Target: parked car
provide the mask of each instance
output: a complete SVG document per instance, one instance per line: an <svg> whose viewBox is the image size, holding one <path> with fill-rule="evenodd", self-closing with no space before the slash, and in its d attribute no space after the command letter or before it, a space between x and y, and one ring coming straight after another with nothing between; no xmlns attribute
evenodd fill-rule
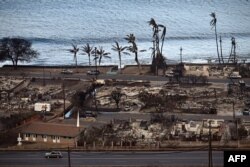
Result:
<svg viewBox="0 0 250 167"><path fill-rule="evenodd" d="M240 76L238 72L234 72L228 76L228 78L233 79L238 79L242 78L241 75Z"/></svg>
<svg viewBox="0 0 250 167"><path fill-rule="evenodd" d="M63 74L73 74L73 71L68 69L64 69L60 72Z"/></svg>
<svg viewBox="0 0 250 167"><path fill-rule="evenodd" d="M132 108L131 107L126 105L124 108L124 111L130 111Z"/></svg>
<svg viewBox="0 0 250 167"><path fill-rule="evenodd" d="M96 112L90 111L85 111L85 117L96 117L97 116Z"/></svg>
<svg viewBox="0 0 250 167"><path fill-rule="evenodd" d="M250 110L246 108L246 110L245 108L242 112L243 115L250 115Z"/></svg>
<svg viewBox="0 0 250 167"><path fill-rule="evenodd" d="M45 158L63 158L63 156L61 152L57 151L53 151L45 153Z"/></svg>
<svg viewBox="0 0 250 167"><path fill-rule="evenodd" d="M100 71L98 70L89 70L91 71L87 71L87 75L99 75L100 73Z"/></svg>

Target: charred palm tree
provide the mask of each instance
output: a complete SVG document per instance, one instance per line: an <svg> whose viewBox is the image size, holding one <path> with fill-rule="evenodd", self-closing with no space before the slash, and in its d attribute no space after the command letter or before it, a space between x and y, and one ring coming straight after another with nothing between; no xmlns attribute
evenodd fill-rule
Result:
<svg viewBox="0 0 250 167"><path fill-rule="evenodd" d="M73 53L73 59L75 62L76 72L77 70L77 54L79 50L79 49L76 44L72 44L73 49L72 47L72 49L68 49L69 52L72 53Z"/></svg>
<svg viewBox="0 0 250 167"><path fill-rule="evenodd" d="M150 21L148 21L148 23L151 27L152 26L153 33L152 38L153 38L152 43L153 41L152 56L152 62L151 71L158 75L158 71L159 67L160 67L164 68L166 63L165 61L161 62L163 61L161 60L165 60L163 56L162 50L163 50L164 41L166 33L166 27L164 25L158 24L156 22L152 17Z"/></svg>
<svg viewBox="0 0 250 167"><path fill-rule="evenodd" d="M127 96L124 94L120 92L122 91L118 90L115 90L111 92L111 98L115 101L117 110L119 108L119 104L121 100L122 96Z"/></svg>
<svg viewBox="0 0 250 167"><path fill-rule="evenodd" d="M89 66L91 66L91 59L90 59L93 48L93 47L89 45L89 43L86 44L86 45L82 47L82 51L85 52L82 54L87 55L88 55L89 61Z"/></svg>
<svg viewBox="0 0 250 167"><path fill-rule="evenodd" d="M137 44L136 43L136 39L134 35L135 34L130 34L126 36L125 39L126 40L132 45L126 48L128 49L126 50L130 51L130 52L135 54L135 62L136 62L138 66L139 72L141 75L141 65L138 59L138 52L143 52L146 50L138 50Z"/></svg>
<svg viewBox="0 0 250 167"><path fill-rule="evenodd" d="M153 34L153 38L156 44L156 47L161 54L162 54L163 47L166 33L166 28L165 26L161 24L157 24L155 20L152 17L150 21L148 21L148 23L151 27L152 25ZM160 43L161 41L161 45L160 47ZM161 31L161 35L160 33Z"/></svg>
<svg viewBox="0 0 250 167"><path fill-rule="evenodd" d="M98 59L99 63L99 67L100 66L102 58L109 58L110 60L111 57L107 55L111 54L109 52L105 52L105 51L101 46L96 52L98 56L99 60Z"/></svg>
<svg viewBox="0 0 250 167"><path fill-rule="evenodd" d="M117 52L118 52L119 61L120 69L121 71L121 55L123 54L128 55L130 54L124 51L128 48L127 47L123 47L120 45L119 44L116 40L115 43L117 45L113 45L112 51L113 50Z"/></svg>
<svg viewBox="0 0 250 167"><path fill-rule="evenodd" d="M210 22L211 27L214 28L215 32L216 44L217 50L217 54L219 62L220 65L222 61L223 64L224 62L223 57L220 57L219 50L218 42L217 31L217 20L216 15L214 12L209 15L213 18L212 19Z"/></svg>
<svg viewBox="0 0 250 167"><path fill-rule="evenodd" d="M237 63L236 58L236 42L234 37L232 37L231 40L231 50L230 55L228 61L228 62Z"/></svg>

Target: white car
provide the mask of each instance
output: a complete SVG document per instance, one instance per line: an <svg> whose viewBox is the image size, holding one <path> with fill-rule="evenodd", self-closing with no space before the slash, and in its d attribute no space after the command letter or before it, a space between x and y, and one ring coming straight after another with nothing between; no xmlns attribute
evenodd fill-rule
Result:
<svg viewBox="0 0 250 167"><path fill-rule="evenodd" d="M60 72L63 74L73 74L73 71L68 69L64 69Z"/></svg>
<svg viewBox="0 0 250 167"><path fill-rule="evenodd" d="M53 151L45 153L45 158L63 158L63 156L61 152L57 151Z"/></svg>
<svg viewBox="0 0 250 167"><path fill-rule="evenodd" d="M99 75L100 73L100 71L98 70L90 70L92 71L87 71L87 75Z"/></svg>

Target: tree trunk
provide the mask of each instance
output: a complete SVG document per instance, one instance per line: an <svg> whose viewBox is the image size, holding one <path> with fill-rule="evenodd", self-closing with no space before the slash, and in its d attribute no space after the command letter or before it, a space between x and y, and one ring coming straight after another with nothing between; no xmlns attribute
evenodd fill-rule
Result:
<svg viewBox="0 0 250 167"><path fill-rule="evenodd" d="M122 73L121 62L121 53L119 52L118 51L119 57L120 69L120 73Z"/></svg>
<svg viewBox="0 0 250 167"><path fill-rule="evenodd" d="M236 46L234 44L234 63L238 63L236 61Z"/></svg>
<svg viewBox="0 0 250 167"><path fill-rule="evenodd" d="M90 54L88 54L89 60L89 66L91 66Z"/></svg>
<svg viewBox="0 0 250 167"><path fill-rule="evenodd" d="M75 55L75 60L76 72L78 72L77 65L77 57L75 53L74 57Z"/></svg>
<svg viewBox="0 0 250 167"><path fill-rule="evenodd" d="M138 59L138 54L139 53L135 52L135 60L138 66L139 72L140 75L141 73L141 65Z"/></svg>
<svg viewBox="0 0 250 167"><path fill-rule="evenodd" d="M161 55L163 55L162 53L163 49L164 41L165 36L162 40L161 51Z"/></svg>
<svg viewBox="0 0 250 167"><path fill-rule="evenodd" d="M224 61L222 51L222 40L220 35L220 49L221 55L221 59L224 65Z"/></svg>
<svg viewBox="0 0 250 167"><path fill-rule="evenodd" d="M101 63L101 56L99 59L99 67Z"/></svg>
<svg viewBox="0 0 250 167"><path fill-rule="evenodd" d="M14 60L11 60L13 65L13 69L17 69L16 68Z"/></svg>
<svg viewBox="0 0 250 167"><path fill-rule="evenodd" d="M16 59L15 64L14 70L15 69L16 70L18 66L17 67L18 61Z"/></svg>
<svg viewBox="0 0 250 167"><path fill-rule="evenodd" d="M156 62L156 58L154 56L152 59L151 68L151 72L155 74L156 74L156 66L157 66Z"/></svg>
<svg viewBox="0 0 250 167"><path fill-rule="evenodd" d="M221 63L219 52L218 42L217 33L216 24L215 26L215 32L216 40L217 54L219 62L220 65Z"/></svg>
<svg viewBox="0 0 250 167"><path fill-rule="evenodd" d="M119 108L119 101L117 101L116 103L117 111Z"/></svg>

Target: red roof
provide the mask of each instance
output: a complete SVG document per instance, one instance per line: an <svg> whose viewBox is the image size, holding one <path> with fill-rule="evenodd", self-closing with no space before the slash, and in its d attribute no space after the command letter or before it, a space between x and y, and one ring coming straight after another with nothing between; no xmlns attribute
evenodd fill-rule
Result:
<svg viewBox="0 0 250 167"><path fill-rule="evenodd" d="M60 124L45 123L39 122L35 122L37 123L32 123L28 125L22 129L22 133L36 134L43 135L63 136L66 137L75 137L79 135L82 131L83 129L82 127L78 127L70 125Z"/></svg>

